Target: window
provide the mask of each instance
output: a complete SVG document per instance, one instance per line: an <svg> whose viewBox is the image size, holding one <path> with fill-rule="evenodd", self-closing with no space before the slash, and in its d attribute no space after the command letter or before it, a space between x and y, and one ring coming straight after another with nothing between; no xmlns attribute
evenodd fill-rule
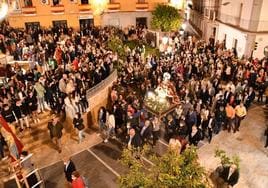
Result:
<svg viewBox="0 0 268 188"><path fill-rule="evenodd" d="M89 4L89 1L87 0L81 0L81 4L85 5L83 4Z"/></svg>
<svg viewBox="0 0 268 188"><path fill-rule="evenodd" d="M25 25L25 27L27 31L30 30L36 30L40 28L40 22L26 22Z"/></svg>
<svg viewBox="0 0 268 188"><path fill-rule="evenodd" d="M94 24L94 20L92 19L81 19L79 20L80 26L80 30L84 31L82 32L87 32L87 30L91 28ZM84 35L88 34L89 33L84 33Z"/></svg>
<svg viewBox="0 0 268 188"><path fill-rule="evenodd" d="M53 27L58 28L68 27L67 26L67 20L59 20L55 21L52 21L53 25Z"/></svg>
<svg viewBox="0 0 268 188"><path fill-rule="evenodd" d="M213 27L213 32L212 33L214 38L216 35L217 28L215 27Z"/></svg>
<svg viewBox="0 0 268 188"><path fill-rule="evenodd" d="M32 1L33 0L24 0L24 6L27 7L32 7L33 6Z"/></svg>
<svg viewBox="0 0 268 188"><path fill-rule="evenodd" d="M52 0L53 6L56 6L60 4L60 0Z"/></svg>
<svg viewBox="0 0 268 188"><path fill-rule="evenodd" d="M233 39L233 48L236 49L237 49L237 45L238 41L237 39Z"/></svg>

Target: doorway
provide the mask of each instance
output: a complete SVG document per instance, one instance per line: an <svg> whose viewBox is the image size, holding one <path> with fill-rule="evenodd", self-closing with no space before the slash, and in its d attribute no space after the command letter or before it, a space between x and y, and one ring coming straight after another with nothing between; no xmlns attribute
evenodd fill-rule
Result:
<svg viewBox="0 0 268 188"><path fill-rule="evenodd" d="M67 20L55 20L57 21L52 21L53 27L58 28L62 27L67 28Z"/></svg>
<svg viewBox="0 0 268 188"><path fill-rule="evenodd" d="M93 18L91 19L81 19L79 20L80 30L82 30L86 28L92 27L94 24L94 19Z"/></svg>
<svg viewBox="0 0 268 188"><path fill-rule="evenodd" d="M34 30L36 30L40 28L40 22L26 22L25 25L26 30L28 31L29 29Z"/></svg>
<svg viewBox="0 0 268 188"><path fill-rule="evenodd" d="M147 28L147 17L136 17L136 26L142 26Z"/></svg>

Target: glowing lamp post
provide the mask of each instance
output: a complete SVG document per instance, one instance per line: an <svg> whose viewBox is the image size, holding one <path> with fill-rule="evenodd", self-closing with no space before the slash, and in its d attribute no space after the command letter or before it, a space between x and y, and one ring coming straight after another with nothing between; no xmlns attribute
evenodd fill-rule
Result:
<svg viewBox="0 0 268 188"><path fill-rule="evenodd" d="M106 10L108 6L109 0L91 0L90 3L92 7L93 13L95 15L100 15Z"/></svg>

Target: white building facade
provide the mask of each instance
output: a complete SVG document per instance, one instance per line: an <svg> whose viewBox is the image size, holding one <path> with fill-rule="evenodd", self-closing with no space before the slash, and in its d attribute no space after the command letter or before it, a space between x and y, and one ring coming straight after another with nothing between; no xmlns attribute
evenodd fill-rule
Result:
<svg viewBox="0 0 268 188"><path fill-rule="evenodd" d="M225 40L226 48L229 49L236 48L239 57L245 56L249 58L252 54L254 58L258 58L260 59L264 57L264 49L268 44L268 0L197 0L193 1L193 8L191 9L190 22L199 32L202 36L203 39L207 41L212 38L221 42Z"/></svg>

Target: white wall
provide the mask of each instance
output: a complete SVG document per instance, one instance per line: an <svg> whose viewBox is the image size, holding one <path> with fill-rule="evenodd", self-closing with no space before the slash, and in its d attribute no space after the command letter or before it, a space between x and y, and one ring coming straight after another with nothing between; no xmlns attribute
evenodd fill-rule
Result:
<svg viewBox="0 0 268 188"><path fill-rule="evenodd" d="M222 41L224 40L225 33L226 35L226 45L227 49L232 49L234 44L234 39L236 39L238 40L237 44L237 48L238 56L241 57L245 54L245 55L249 55L244 53L246 52L247 39L247 35L238 30L234 29L233 28L223 24L219 24L217 39L217 40Z"/></svg>
<svg viewBox="0 0 268 188"><path fill-rule="evenodd" d="M136 17L147 17L147 24L150 29L151 15L151 13L149 12L137 11L135 12L115 12L105 13L102 17L102 21L103 25L112 25L122 27L122 28L133 25L135 26L136 24Z"/></svg>
<svg viewBox="0 0 268 188"><path fill-rule="evenodd" d="M263 0L262 5L260 16L259 20L260 20L258 27L258 31L268 31L268 9L267 11L268 7L268 0Z"/></svg>
<svg viewBox="0 0 268 188"><path fill-rule="evenodd" d="M251 19L251 15L253 7L253 1L255 0L222 0L222 4L226 2L230 2L230 3L224 6L222 5L220 8L220 13L222 14L221 19L223 21L229 23L233 25L239 25L244 28L248 28L249 26L249 20ZM237 18L239 18L241 3L243 4L242 8L241 17L241 21Z"/></svg>

